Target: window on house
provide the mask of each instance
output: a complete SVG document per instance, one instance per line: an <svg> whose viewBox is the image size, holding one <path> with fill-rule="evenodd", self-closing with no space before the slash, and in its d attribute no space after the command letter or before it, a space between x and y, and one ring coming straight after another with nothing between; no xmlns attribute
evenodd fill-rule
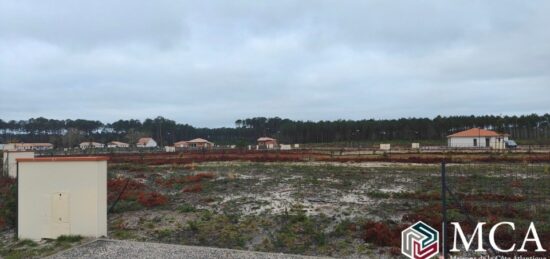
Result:
<svg viewBox="0 0 550 259"><path fill-rule="evenodd" d="M473 146L476 147L477 147L477 139L473 139Z"/></svg>

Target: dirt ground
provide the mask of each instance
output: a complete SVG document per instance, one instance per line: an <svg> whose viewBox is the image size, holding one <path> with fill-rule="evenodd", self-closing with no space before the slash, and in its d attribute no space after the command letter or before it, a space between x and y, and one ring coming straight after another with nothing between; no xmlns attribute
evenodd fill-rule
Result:
<svg viewBox="0 0 550 259"><path fill-rule="evenodd" d="M440 164L426 164L373 162L353 163L323 162L271 162L263 163L226 161L222 162L209 162L186 165L136 166L125 168L125 164L114 165L110 171L110 178L129 178L143 186L136 186L136 192L158 192L167 197L167 202L157 206L143 207L130 196L118 204L113 213L109 217L111 237L123 239L233 248L259 251L332 256L339 257L352 256L399 255L399 233L407 224L422 220L437 226L441 223L440 178ZM484 165L477 166L450 164L449 171L466 169L466 174L455 173L461 184L461 193L467 193L496 180L505 182L522 176L521 165L504 165L508 169L516 170L514 174L504 174L500 169ZM516 192L486 195L479 192L460 196L470 202L483 203L502 200L515 206L524 201L522 188L518 187ZM488 215L481 213L473 207L472 215L486 218L490 216L517 217L521 215ZM455 208L450 215L459 221L465 218ZM537 166L543 176L548 177L548 167ZM526 173L523 178L527 179L534 176Z"/></svg>
<svg viewBox="0 0 550 259"><path fill-rule="evenodd" d="M108 171L109 237L114 239L216 247L256 251L321 256L346 257L392 257L400 255L400 231L421 219L433 227L441 224L440 164L417 163L298 161L276 162L226 161L179 164L175 163L159 164L116 162L111 160ZM449 200L448 220L465 222L467 216L493 224L503 219L512 220L521 228L523 222L536 221L539 234L546 240L550 240L550 195L550 165L519 163L471 164L448 164L449 185L461 201L461 207ZM75 244L56 240L37 244L22 240L3 239L0 255L15 258L44 255ZM501 240L515 240L515 236L503 235Z"/></svg>

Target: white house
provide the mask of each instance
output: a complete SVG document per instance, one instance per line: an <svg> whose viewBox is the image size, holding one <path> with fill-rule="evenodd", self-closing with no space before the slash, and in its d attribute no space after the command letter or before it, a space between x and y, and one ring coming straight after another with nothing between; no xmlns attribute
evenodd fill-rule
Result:
<svg viewBox="0 0 550 259"><path fill-rule="evenodd" d="M508 139L508 134L499 133L494 131L477 128L473 128L471 129L455 133L451 135L447 136L448 140L448 147L457 148L475 148L479 147L484 148L501 149L505 149L505 143Z"/></svg>
<svg viewBox="0 0 550 259"><path fill-rule="evenodd" d="M127 143L116 141L112 141L108 143L107 142L107 147L110 148L128 148L129 146L129 144Z"/></svg>
<svg viewBox="0 0 550 259"><path fill-rule="evenodd" d="M196 138L188 141L180 141L175 143L176 148L177 147L188 148L212 148L214 145L214 143L209 141L205 139L200 138Z"/></svg>
<svg viewBox="0 0 550 259"><path fill-rule="evenodd" d="M19 151L44 150L48 150L53 149L53 144L49 143L10 143L8 144L4 144L2 149L4 150L11 151Z"/></svg>
<svg viewBox="0 0 550 259"><path fill-rule="evenodd" d="M212 148L214 145L214 143L204 139L200 138L198 138L188 141L189 147L196 148Z"/></svg>
<svg viewBox="0 0 550 259"><path fill-rule="evenodd" d="M143 137L145 138L140 138L136 144L136 147L140 148L157 147L157 142L153 139L149 137Z"/></svg>
<svg viewBox="0 0 550 259"><path fill-rule="evenodd" d="M277 140L273 138L267 137L261 137L257 139L257 143L258 149L275 149L278 145Z"/></svg>
<svg viewBox="0 0 550 259"><path fill-rule="evenodd" d="M50 238L54 239L62 235L78 235L90 237L107 236L107 157L42 157L40 158L23 158L17 159L18 167L18 222L17 234L20 239L26 239L39 240L43 238Z"/></svg>
<svg viewBox="0 0 550 259"><path fill-rule="evenodd" d="M81 149L94 148L104 148L104 144L102 143L94 142L90 141L88 142L83 142L79 145Z"/></svg>
<svg viewBox="0 0 550 259"><path fill-rule="evenodd" d="M3 154L3 169L4 174L12 178L16 178L17 176L17 159L22 158L34 158L34 152L32 151L4 151Z"/></svg>
<svg viewBox="0 0 550 259"><path fill-rule="evenodd" d="M177 141L179 142L175 142L174 145L175 148L188 148L189 146L188 142L186 141Z"/></svg>

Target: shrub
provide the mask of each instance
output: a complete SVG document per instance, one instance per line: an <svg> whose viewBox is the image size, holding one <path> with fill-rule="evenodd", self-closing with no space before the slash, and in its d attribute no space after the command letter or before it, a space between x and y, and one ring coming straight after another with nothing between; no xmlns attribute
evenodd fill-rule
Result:
<svg viewBox="0 0 550 259"><path fill-rule="evenodd" d="M159 193L153 192L149 192L151 193L140 193L138 198L138 202L142 205L146 207L154 207L166 204L167 202L167 197Z"/></svg>
<svg viewBox="0 0 550 259"><path fill-rule="evenodd" d="M116 178L114 179L109 179L107 184L108 190L108 201L111 202L115 200L119 195L126 185L128 179L124 178ZM121 200L136 200L141 191L145 189L145 185L139 182L130 179L126 188L120 197Z"/></svg>
<svg viewBox="0 0 550 259"><path fill-rule="evenodd" d="M35 247L39 245L34 241L29 239L21 239L17 244L18 247L22 247L24 246L31 247Z"/></svg>
<svg viewBox="0 0 550 259"><path fill-rule="evenodd" d="M185 213L190 212L194 212L196 210L194 206L193 206L189 204L185 203L180 206L179 206L177 210L180 212Z"/></svg>
<svg viewBox="0 0 550 259"><path fill-rule="evenodd" d="M381 222L372 222L370 221L365 224L365 233L363 238L366 242L375 244L379 246L388 246L399 247L401 235L400 236L401 229L397 228L390 228L388 225Z"/></svg>
<svg viewBox="0 0 550 259"><path fill-rule="evenodd" d="M0 230L6 227L14 227L16 222L17 214L17 187L15 179L13 179L6 177L0 177Z"/></svg>
<svg viewBox="0 0 550 259"><path fill-rule="evenodd" d="M186 182L199 182L203 179L212 179L216 176L212 173L199 173L195 175L186 176L185 179Z"/></svg>
<svg viewBox="0 0 550 259"><path fill-rule="evenodd" d="M202 191L202 185L200 183L196 183L183 189L183 192L192 192L197 193Z"/></svg>
<svg viewBox="0 0 550 259"><path fill-rule="evenodd" d="M78 235L62 235L57 238L57 242L67 242L72 243L81 241L83 238L82 236Z"/></svg>
<svg viewBox="0 0 550 259"><path fill-rule="evenodd" d="M190 230L194 231L194 232L198 231L199 227L199 225L197 221L192 220L187 222Z"/></svg>

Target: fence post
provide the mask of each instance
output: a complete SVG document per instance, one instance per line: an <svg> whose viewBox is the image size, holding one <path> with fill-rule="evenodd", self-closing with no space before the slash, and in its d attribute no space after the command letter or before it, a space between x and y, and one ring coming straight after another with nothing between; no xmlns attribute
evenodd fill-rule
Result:
<svg viewBox="0 0 550 259"><path fill-rule="evenodd" d="M446 186L446 171L445 162L444 160L441 164L441 188L442 210L442 232L441 230L442 236L441 238L442 242L442 248L443 258L448 258L447 249L447 213Z"/></svg>

